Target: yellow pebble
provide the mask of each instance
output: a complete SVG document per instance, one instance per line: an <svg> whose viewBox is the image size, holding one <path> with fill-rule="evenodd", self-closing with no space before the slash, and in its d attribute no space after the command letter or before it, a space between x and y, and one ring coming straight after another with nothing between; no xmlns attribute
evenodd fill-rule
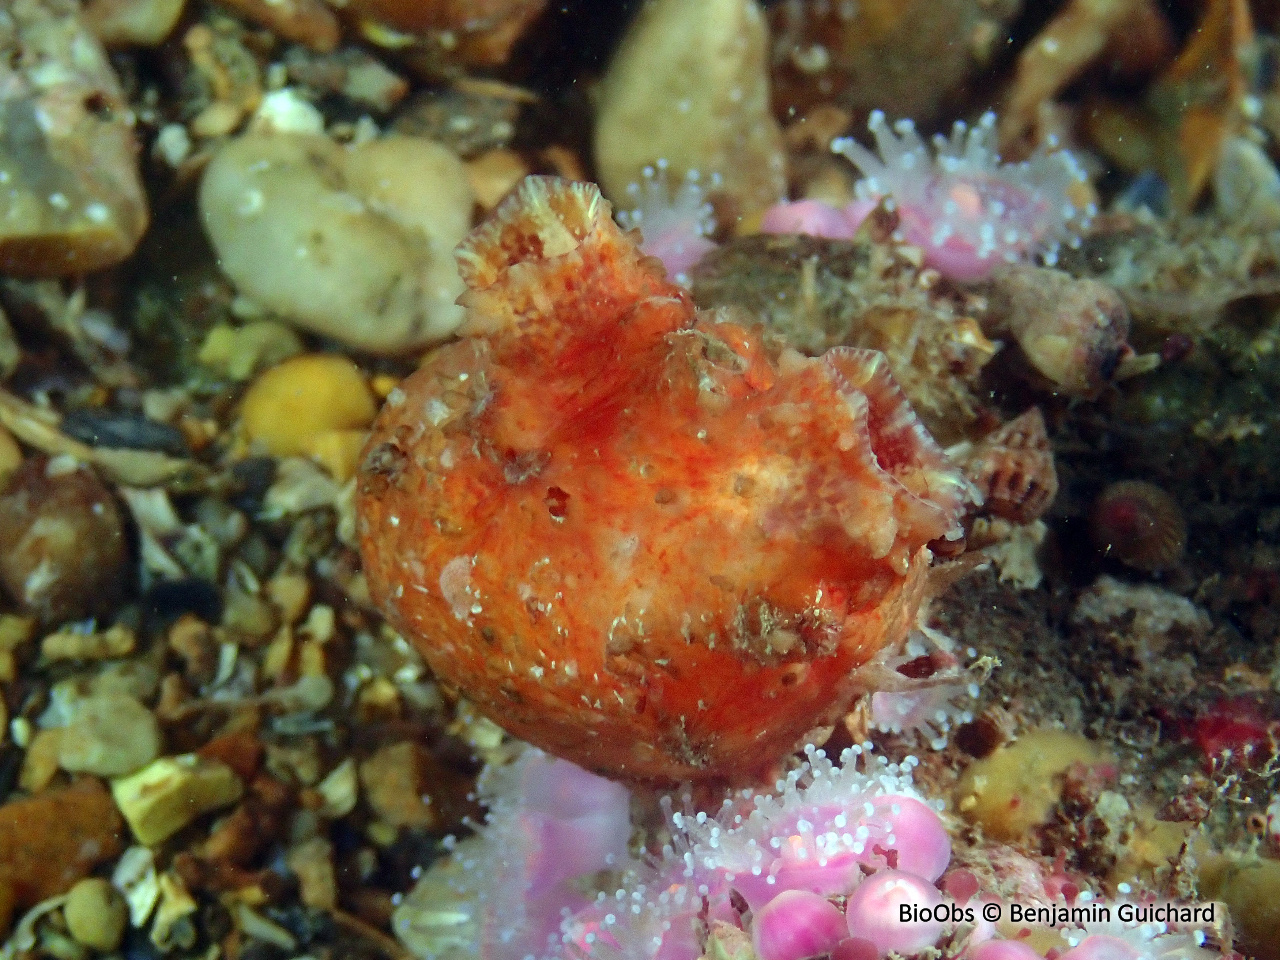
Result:
<svg viewBox="0 0 1280 960"><path fill-rule="evenodd" d="M380 373L373 376L371 380L370 385L375 395L380 399L385 400L392 390L396 388L400 382L400 378L386 373Z"/></svg>
<svg viewBox="0 0 1280 960"><path fill-rule="evenodd" d="M272 367L303 352L303 346L297 334L282 324L269 321L256 321L237 328L221 323L210 330L198 354L199 362L216 373L238 381L248 380L255 372Z"/></svg>
<svg viewBox="0 0 1280 960"><path fill-rule="evenodd" d="M241 417L246 436L251 444L277 456L306 454L316 437L329 431L358 429L370 426L376 412L374 398L359 368L347 358L330 354L306 354L289 359L261 374L246 391L241 408Z"/></svg>
<svg viewBox="0 0 1280 960"><path fill-rule="evenodd" d="M498 148L487 152L466 162L467 177L477 201L486 212L492 209L529 173L528 167L518 153L508 149Z"/></svg>
<svg viewBox="0 0 1280 960"><path fill-rule="evenodd" d="M1107 756L1093 744L1079 735L1057 730L1033 730L968 767L956 788L957 808L968 821L980 823L988 837L1006 842L1024 838L1036 827L1045 823L1061 795L1065 773L1076 763L1090 766L1104 761Z"/></svg>
<svg viewBox="0 0 1280 960"><path fill-rule="evenodd" d="M22 451L10 432L5 427L0 427L0 489L7 485L9 479L21 464L23 460Z"/></svg>
<svg viewBox="0 0 1280 960"><path fill-rule="evenodd" d="M318 434L311 439L306 452L338 481L344 483L354 476L359 464L361 452L368 437L368 430L331 430Z"/></svg>
<svg viewBox="0 0 1280 960"><path fill-rule="evenodd" d="M85 946L104 952L114 951L122 940L128 915L128 908L122 896L107 880L100 878L89 878L79 881L69 892L64 908L64 916L69 931L74 939Z"/></svg>

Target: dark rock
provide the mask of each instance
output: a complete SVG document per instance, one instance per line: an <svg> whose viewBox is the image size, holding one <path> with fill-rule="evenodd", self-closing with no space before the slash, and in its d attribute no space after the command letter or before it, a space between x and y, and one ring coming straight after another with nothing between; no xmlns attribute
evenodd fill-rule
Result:
<svg viewBox="0 0 1280 960"><path fill-rule="evenodd" d="M62 428L64 432L86 444L99 447L160 451L178 457L189 456L191 452L182 433L174 427L132 412L109 412L90 410L77 410L69 413L62 419Z"/></svg>

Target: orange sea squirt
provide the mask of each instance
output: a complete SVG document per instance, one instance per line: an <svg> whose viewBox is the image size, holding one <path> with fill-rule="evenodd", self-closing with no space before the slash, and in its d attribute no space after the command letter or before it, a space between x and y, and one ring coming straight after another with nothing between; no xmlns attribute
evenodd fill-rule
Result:
<svg viewBox="0 0 1280 960"><path fill-rule="evenodd" d="M615 222L595 185L531 176L458 249L467 315L460 340L439 349L389 396L366 449L357 493L362 553L372 596L438 675L511 733L596 772L634 781L751 781L797 747L811 730L835 722L859 692L855 669L904 637L918 611L932 540L956 536L967 485L917 420L879 353L839 347L816 359L767 343L749 317L699 310Z"/></svg>

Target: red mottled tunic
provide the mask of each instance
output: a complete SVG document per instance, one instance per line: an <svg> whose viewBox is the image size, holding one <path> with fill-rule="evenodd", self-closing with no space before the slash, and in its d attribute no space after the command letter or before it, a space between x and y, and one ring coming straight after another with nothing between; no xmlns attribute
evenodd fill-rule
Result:
<svg viewBox="0 0 1280 960"><path fill-rule="evenodd" d="M516 736L607 776L667 783L688 779L751 780L796 747L809 731L837 720L857 692L851 673L884 646L902 640L917 613L930 540L955 534L966 483L924 431L876 352L838 348L817 359L769 346L748 318L699 311L616 224L594 185L531 177L459 248L468 314L461 340L440 349L389 397L366 451L358 490L362 550L372 595L440 677Z"/></svg>

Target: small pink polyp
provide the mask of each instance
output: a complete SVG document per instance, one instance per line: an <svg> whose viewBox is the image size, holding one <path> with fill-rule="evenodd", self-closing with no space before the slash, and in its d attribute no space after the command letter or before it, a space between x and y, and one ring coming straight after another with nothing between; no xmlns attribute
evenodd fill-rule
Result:
<svg viewBox="0 0 1280 960"><path fill-rule="evenodd" d="M1037 223L1033 215L1038 204L1033 198L1010 189L1000 191L1008 196L1008 202L997 202L995 206L1006 211L1004 221L990 213L990 204L983 203L976 188L966 184L966 190L955 186L949 193L963 197L964 203L951 200L942 205L946 213L941 218L935 209L907 204L898 205L899 231L904 241L923 250L924 264L957 281L971 281L987 275L997 266L1026 258L1040 248L1046 227Z"/></svg>
<svg viewBox="0 0 1280 960"><path fill-rule="evenodd" d="M790 890L779 894L755 914L752 932L753 943L759 960L799 960L830 952L847 934L845 917L830 901L816 894L798 890Z"/></svg>
<svg viewBox="0 0 1280 960"><path fill-rule="evenodd" d="M618 210L618 222L627 229L638 229L642 237L641 248L644 253L661 261L669 277L678 283L688 286L690 271L717 246L709 237L715 228L714 211L707 199L707 193L720 185L718 174L704 179L694 170L678 180L670 175L666 160L661 160L644 169L641 180L628 186L627 193L632 208Z"/></svg>
<svg viewBox="0 0 1280 960"><path fill-rule="evenodd" d="M916 875L932 882L940 878L951 860L951 846L949 836L937 813L926 804L910 796L890 794L878 797L871 801L878 815L884 817L891 827L894 841L889 847L897 852L896 869Z"/></svg>
<svg viewBox="0 0 1280 960"><path fill-rule="evenodd" d="M662 233L657 234L652 242L646 239L641 250L661 261L669 276L683 282L691 271L707 254L716 249L716 244L705 237L681 230L677 227Z"/></svg>
<svg viewBox="0 0 1280 960"><path fill-rule="evenodd" d="M839 942L831 952L831 960L878 960L879 950L872 942L861 938L848 937Z"/></svg>
<svg viewBox="0 0 1280 960"><path fill-rule="evenodd" d="M967 960L1043 960L1042 956L1026 944L1015 940L989 940L969 950L966 955Z"/></svg>
<svg viewBox="0 0 1280 960"><path fill-rule="evenodd" d="M936 907L944 900L931 883L916 875L896 870L885 870L874 874L862 881L847 901L846 919L850 936L866 939L875 944L882 956L892 951L906 956L935 944L946 925L938 920L902 920L902 907L924 909Z"/></svg>
<svg viewBox="0 0 1280 960"><path fill-rule="evenodd" d="M1143 953L1119 938L1106 935L1092 935L1087 937L1074 947L1061 955L1058 960L1142 960Z"/></svg>
<svg viewBox="0 0 1280 960"><path fill-rule="evenodd" d="M775 204L766 211L761 222L761 232L769 234L802 234L821 238L847 240L852 239L861 220L853 221L843 211L816 200L800 200Z"/></svg>
<svg viewBox="0 0 1280 960"><path fill-rule="evenodd" d="M1002 163L997 148L995 114L987 113L972 127L957 122L949 137L934 136L931 150L907 119L890 126L882 112L874 111L867 125L877 144L874 152L851 138L836 139L831 148L859 168L865 177L855 185L856 205L883 200L899 215L898 238L923 250L925 264L958 281L978 280L1000 265L1040 254L1052 265L1061 242L1073 242L1095 213L1091 205L1079 209L1073 196L1088 179L1080 163L1067 151L1041 148L1021 163ZM853 204L845 210L846 219L854 220Z"/></svg>
<svg viewBox="0 0 1280 960"><path fill-rule="evenodd" d="M866 858L850 852L842 852L826 857L824 863L811 853L802 859L795 854L806 849L801 847L795 852L788 849L788 842L783 840L783 854L771 865L770 872L759 875L743 874L736 875L732 884L753 910L758 909L784 891L798 890L823 896L844 894L852 890L861 874L860 865Z"/></svg>

